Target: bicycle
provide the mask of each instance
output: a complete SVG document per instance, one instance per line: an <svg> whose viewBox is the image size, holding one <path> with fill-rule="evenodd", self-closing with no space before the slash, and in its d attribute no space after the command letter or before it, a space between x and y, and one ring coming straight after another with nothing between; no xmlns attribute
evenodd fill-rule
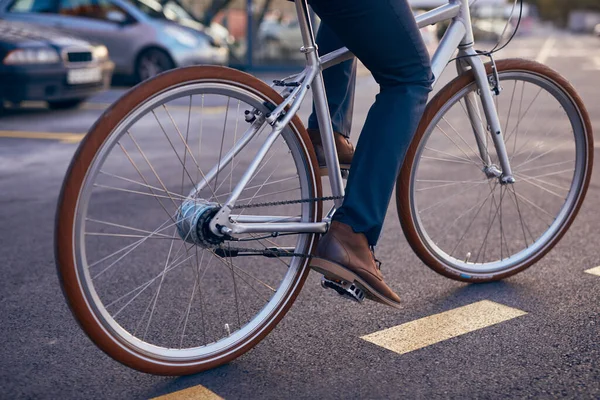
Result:
<svg viewBox="0 0 600 400"><path fill-rule="evenodd" d="M299 74L268 85L250 75L226 67L198 66L166 72L133 88L107 110L93 126L75 154L64 183L57 211L56 256L62 287L73 314L92 341L113 358L142 372L180 376L209 369L237 358L262 340L286 314L304 284L318 235L325 233L336 206L340 206L345 189L335 150L321 70L353 57L346 48L319 57L304 0L295 0L307 60L305 69ZM448 4L416 17L419 27L448 20L452 21L431 62L438 78L458 48L458 76L430 100L397 179L396 200L400 222L410 246L426 265L446 277L467 282L487 282L509 277L529 267L554 247L572 223L584 199L589 184L593 159L593 138L589 115L574 88L561 75L536 62L514 59L485 63L474 49L468 0L450 0ZM296 114L311 85L321 130L332 196L324 196L319 169L309 137ZM340 283L336 290L360 300L361 290L350 293L349 282ZM323 217L325 201L334 201L330 211ZM553 126L543 129L542 124L550 119Z"/></svg>

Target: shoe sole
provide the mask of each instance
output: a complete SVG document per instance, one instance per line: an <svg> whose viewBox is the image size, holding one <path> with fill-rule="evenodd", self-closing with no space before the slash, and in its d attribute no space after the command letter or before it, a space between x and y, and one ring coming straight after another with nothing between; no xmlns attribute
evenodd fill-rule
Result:
<svg viewBox="0 0 600 400"><path fill-rule="evenodd" d="M323 275L328 279L333 280L338 280L353 283L363 290L369 299L397 309L401 309L401 304L390 299L381 294L358 275L341 265L321 258L313 258L310 263L310 267L314 270Z"/></svg>

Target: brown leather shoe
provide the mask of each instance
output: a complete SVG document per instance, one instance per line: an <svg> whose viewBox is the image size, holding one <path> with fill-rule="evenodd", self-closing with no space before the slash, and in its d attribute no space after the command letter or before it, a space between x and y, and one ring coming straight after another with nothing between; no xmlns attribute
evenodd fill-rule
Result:
<svg viewBox="0 0 600 400"><path fill-rule="evenodd" d="M355 233L351 227L337 221L333 221L327 234L319 241L315 256L311 261L311 267L324 275L327 279L343 281L356 284L367 292L367 298L395 307L399 307L400 299L386 284L365 236L361 233Z"/></svg>
<svg viewBox="0 0 600 400"><path fill-rule="evenodd" d="M350 169L354 153L354 145L345 137L342 134L335 132L334 137L339 161L341 169ZM314 147L318 162L321 169L321 174L326 176L327 171L324 153L320 133L317 129L308 129L307 131Z"/></svg>

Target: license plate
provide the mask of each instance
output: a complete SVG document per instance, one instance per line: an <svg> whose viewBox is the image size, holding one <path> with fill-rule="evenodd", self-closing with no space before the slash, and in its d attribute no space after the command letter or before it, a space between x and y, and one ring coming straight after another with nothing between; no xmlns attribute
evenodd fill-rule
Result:
<svg viewBox="0 0 600 400"><path fill-rule="evenodd" d="M102 78L102 71L100 67L92 67L94 68L74 69L68 71L67 78L67 83L72 85L101 82Z"/></svg>

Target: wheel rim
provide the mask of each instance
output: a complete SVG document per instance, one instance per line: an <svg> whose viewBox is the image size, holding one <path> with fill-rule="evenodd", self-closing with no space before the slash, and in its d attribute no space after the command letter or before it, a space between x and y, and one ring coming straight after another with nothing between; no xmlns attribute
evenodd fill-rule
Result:
<svg viewBox="0 0 600 400"><path fill-rule="evenodd" d="M430 253L442 263L468 278L472 276L505 272L518 267L545 249L560 232L577 205L587 170L587 139L579 111L568 94L548 78L526 71L509 71L499 73L504 95L495 98L514 175L517 180L516 184L503 186L485 176L482 163L467 115L465 95L476 89L475 82L468 85L447 101L434 117L423 137L416 154L411 177L410 203L412 216L418 234ZM494 165L499 165L488 133L486 132L489 150ZM562 112L560 121L543 130L544 125L555 120L558 111ZM546 197L539 205L528 196ZM448 206L451 200L459 204L458 208ZM474 106L481 110L479 99ZM512 209L507 215L507 205Z"/></svg>
<svg viewBox="0 0 600 400"><path fill-rule="evenodd" d="M182 202L192 182L186 185L185 161L181 164L183 155L192 160L191 141L187 146L180 142L179 161L181 171L176 175L177 185L182 184L178 194L171 187L152 166L153 157L161 162L159 149L149 149L148 143L143 143L139 131L147 137L151 134L146 127L141 131L132 128L152 115L155 121L155 136L163 135L172 139L167 146L174 154L178 148L173 146L174 139L185 136L187 142L192 119L200 123L200 137L193 147L198 149L198 158L194 163L200 162L203 144L207 145L202 136L211 119L223 118L220 134L221 155L227 151L223 149L226 140L233 144L238 138L238 127L244 123L242 112L250 105L264 112L268 112L263 99L244 89L217 83L197 83L165 91L142 104L115 128L98 152L88 171L78 201L74 232L74 247L78 278L88 305L105 330L126 350L145 355L160 362L181 364L199 362L206 362L222 357L238 349L261 333L277 316L301 283L300 277L305 273L305 261L296 257L287 262L275 258L272 263L279 264L279 283L275 285L263 278L258 278L248 271L242 274L242 269L251 266L207 254L208 250L202 250L203 256L198 255L198 247L193 248L195 254L188 254L192 249L174 243L182 239L165 237L166 229L174 230L167 201ZM283 150L288 156L283 160L270 152L245 193L250 195L242 197L238 203L244 204L293 198L314 197L315 188L309 175L310 167L299 144L291 130L287 128L272 149ZM107 250L105 241L92 242L99 237L121 238L126 234L134 238L155 232L153 238L162 238L171 243L162 275L152 275L140 285L132 285L132 291L122 289L117 293L107 289L109 283L100 288L98 278L113 272L122 260L113 261L124 254L131 259L144 243L136 246L132 252L126 247L118 244L116 255L114 249ZM230 320L226 325L219 323L207 330L191 332L191 318L196 287L200 293L204 277L213 273L215 265L230 268L235 298L231 303L235 305L237 318L231 316L231 310L227 310ZM91 212L94 202L108 201L103 191L164 200L156 209L162 209L167 219L161 223L155 222L155 228L131 226L112 220L95 217ZM162 324L176 321L175 332L181 329L181 335L172 335L169 343L162 333L149 328L153 323L162 285L172 270L182 271L183 261L196 261L197 273L192 289L188 292L190 299L188 303L180 301L179 307L172 307L174 316L170 319L169 308L160 319ZM243 150L223 172L221 184L215 184L209 195L217 194L218 201L224 201L234 185L234 179L243 171L247 161L242 154L253 157L258 147ZM134 331L123 310L142 300L141 294L149 288L148 283L158 287L158 296L150 298L145 310ZM280 239L264 239L254 245L260 249L268 246L292 244L296 252L306 252L313 240L313 236L304 234ZM269 286L272 293L265 304L254 304L239 286L246 284L252 286L247 280L254 282L254 289L266 290L264 286ZM138 178L134 179L122 172L124 162L116 163L114 168L118 173L107 171L107 164L116 149L120 149ZM287 205L285 211L297 212L303 221L314 221L315 205L306 203L298 206L292 211ZM149 175L140 172L140 161L147 161L148 167L144 172L153 171L158 181L152 184L145 179L140 186L140 177ZM200 319L212 317L219 322L219 316L206 310L206 304L200 304ZM162 196L151 196L139 194L141 186L155 194L163 187ZM199 338L204 340L203 346L187 346L183 345ZM101 227L122 230L118 233L97 232ZM135 193L128 187L116 186L115 181L136 186ZM213 284L215 288L203 288L209 292L225 288L218 282ZM119 208L111 206L103 214L110 215ZM293 168L297 176L281 178ZM186 113L178 115L172 110L181 106ZM180 123L181 129L176 128L177 123L187 120L188 128L184 134L185 123ZM169 120L173 123L171 132L164 128ZM138 332L140 325L146 325L142 338ZM98 179L100 176L113 182L112 186ZM256 138L249 145L259 146L262 142ZM284 185L283 189L263 191L265 187L277 188ZM88 253L94 248L93 252L105 255L95 257ZM186 256L176 257L183 247ZM202 261L209 256L213 259L211 264ZM132 149L140 150L136 159L133 155ZM267 264L266 258L261 258L256 263ZM275 215L272 209L267 209L266 215ZM182 99L189 100L188 106L181 104ZM157 116L159 108L163 110L165 114ZM246 308L245 319L239 314ZM130 139L128 146L122 141L126 138ZM141 261L135 259L129 263L133 265ZM281 264L285 264L285 271L281 273ZM224 277L215 275L215 282ZM276 160L278 165L269 164L272 160ZM195 164L198 170L206 167ZM179 341L179 349L172 345ZM192 116L192 107L198 115ZM156 343L148 337L153 335ZM291 184L295 185L291 189L286 187ZM122 205L112 199L113 204ZM149 322L143 324L145 316ZM221 338L218 333L219 329L223 334ZM207 164L215 163L213 158ZM102 253L94 247L102 248ZM115 304L119 311L115 313ZM221 310L217 314L226 314ZM172 297L179 297L177 292Z"/></svg>

